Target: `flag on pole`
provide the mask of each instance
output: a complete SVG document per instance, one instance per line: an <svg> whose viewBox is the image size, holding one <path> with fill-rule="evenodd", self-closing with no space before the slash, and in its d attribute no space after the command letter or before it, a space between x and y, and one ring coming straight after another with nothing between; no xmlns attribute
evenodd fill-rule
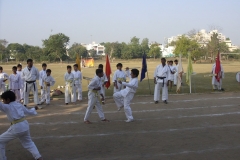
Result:
<svg viewBox="0 0 240 160"><path fill-rule="evenodd" d="M179 93L180 91L182 81L181 76L182 72L183 74L182 60L181 62L182 58L181 60L181 55L180 53L178 63L178 67L177 72L178 70L177 75L177 88L176 92Z"/></svg>
<svg viewBox="0 0 240 160"><path fill-rule="evenodd" d="M78 54L77 53L76 59L76 63L78 66L78 70L81 71L81 64L80 66L81 62L81 59L80 59Z"/></svg>
<svg viewBox="0 0 240 160"><path fill-rule="evenodd" d="M190 79L191 74L192 76L193 71L192 64L191 55L192 54L188 53L188 63L186 77L186 82L189 86L190 85L189 81Z"/></svg>
<svg viewBox="0 0 240 160"><path fill-rule="evenodd" d="M142 65L141 76L140 81L141 81L145 78L145 74L147 71L147 66L146 59L146 55L144 52L142 60Z"/></svg>
<svg viewBox="0 0 240 160"><path fill-rule="evenodd" d="M107 89L110 87L111 81L110 82L111 68L109 58L108 54L107 56L106 54L106 62L105 73L108 79L108 80L105 86L106 86Z"/></svg>
<svg viewBox="0 0 240 160"><path fill-rule="evenodd" d="M221 74L220 75L221 70L220 59L220 55L218 50L218 53L216 61L215 74L217 75L215 77L218 82L220 82L220 78Z"/></svg>

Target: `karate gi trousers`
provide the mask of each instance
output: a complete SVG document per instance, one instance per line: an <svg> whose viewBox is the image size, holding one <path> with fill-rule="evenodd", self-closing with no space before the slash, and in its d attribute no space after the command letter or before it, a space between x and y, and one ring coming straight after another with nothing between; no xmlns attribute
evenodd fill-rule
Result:
<svg viewBox="0 0 240 160"><path fill-rule="evenodd" d="M24 87L20 89L20 98L21 100L24 99Z"/></svg>
<svg viewBox="0 0 240 160"><path fill-rule="evenodd" d="M38 93L38 89L36 83L37 82L30 83L24 82L24 105L27 105L29 102L29 94L31 90L34 96L34 102L37 106L39 103Z"/></svg>
<svg viewBox="0 0 240 160"><path fill-rule="evenodd" d="M174 85L177 85L178 77L177 78L178 74L177 72L175 73L174 74Z"/></svg>
<svg viewBox="0 0 240 160"><path fill-rule="evenodd" d="M104 120L105 118L102 107L99 100L100 98L98 94L98 92L93 91L89 91L88 94L88 105L84 119L84 121L90 120L89 119L90 115L94 106L95 106L99 116L101 120Z"/></svg>
<svg viewBox="0 0 240 160"><path fill-rule="evenodd" d="M128 93L126 97L123 97L121 93L122 92L117 92L113 94L113 97L116 104L118 108L123 107L124 107L125 114L127 119L129 120L133 120L132 111L130 105L132 98L133 100L134 94L135 93Z"/></svg>
<svg viewBox="0 0 240 160"><path fill-rule="evenodd" d="M6 90L5 84L0 84L1 85L0 88L0 94L1 96L3 92L4 93Z"/></svg>
<svg viewBox="0 0 240 160"><path fill-rule="evenodd" d="M82 100L82 88L81 84L74 84L73 89L73 91L71 95L72 101L75 102L78 100ZM78 91L78 95L77 93Z"/></svg>
<svg viewBox="0 0 240 160"><path fill-rule="evenodd" d="M155 84L154 95L154 101L159 101L160 99L160 90L162 90L162 101L167 100L168 100L168 89L167 82L165 82L163 87L163 83L159 83Z"/></svg>
<svg viewBox="0 0 240 160"><path fill-rule="evenodd" d="M32 140L30 136L30 134L29 130L19 133L14 133L14 131L10 129L7 130L7 131L0 135L0 160L7 160L5 153L5 147L8 142L17 138L19 139L23 147L29 151L33 156L36 159L40 158L41 156L36 146Z"/></svg>
<svg viewBox="0 0 240 160"><path fill-rule="evenodd" d="M46 104L50 104L50 86L47 86L46 89L42 89L42 96L41 103L45 102L46 100Z"/></svg>
<svg viewBox="0 0 240 160"><path fill-rule="evenodd" d="M12 92L14 92L16 97L16 101L19 102L20 102L21 97L20 94L20 90L16 89L12 89Z"/></svg>
<svg viewBox="0 0 240 160"><path fill-rule="evenodd" d="M72 98L71 99L71 95L73 91L73 87L71 86L66 85L65 88L65 103L67 103L74 102Z"/></svg>
<svg viewBox="0 0 240 160"><path fill-rule="evenodd" d="M115 85L114 88L114 93L121 91L123 88L124 90L124 86L121 84L117 82L118 89L116 89Z"/></svg>

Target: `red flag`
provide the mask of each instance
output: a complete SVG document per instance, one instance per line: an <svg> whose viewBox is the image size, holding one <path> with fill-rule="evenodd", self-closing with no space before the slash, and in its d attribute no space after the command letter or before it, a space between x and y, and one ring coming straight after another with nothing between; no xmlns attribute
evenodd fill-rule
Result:
<svg viewBox="0 0 240 160"><path fill-rule="evenodd" d="M221 71L220 59L220 55L218 50L218 54L216 60L215 72L216 76L215 77L218 82L220 81Z"/></svg>
<svg viewBox="0 0 240 160"><path fill-rule="evenodd" d="M107 90L108 89L111 83L110 78L111 72L111 68L108 54L106 57L106 62L105 73L108 79L108 81L105 86L106 86Z"/></svg>

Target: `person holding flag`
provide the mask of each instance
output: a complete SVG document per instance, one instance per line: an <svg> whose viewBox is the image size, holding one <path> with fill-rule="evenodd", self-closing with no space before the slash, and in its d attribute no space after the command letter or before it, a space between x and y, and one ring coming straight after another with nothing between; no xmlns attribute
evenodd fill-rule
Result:
<svg viewBox="0 0 240 160"><path fill-rule="evenodd" d="M220 62L220 54L218 51L218 54L215 60L215 62L212 67L212 72L210 72L216 76L214 76L212 77L212 81L213 89L215 90L224 91L224 89L222 87L222 80L224 77L224 71L222 66Z"/></svg>

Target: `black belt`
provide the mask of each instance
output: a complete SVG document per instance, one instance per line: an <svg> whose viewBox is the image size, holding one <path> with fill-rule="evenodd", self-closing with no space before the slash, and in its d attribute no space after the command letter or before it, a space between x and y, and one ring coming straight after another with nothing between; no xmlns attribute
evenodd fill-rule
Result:
<svg viewBox="0 0 240 160"><path fill-rule="evenodd" d="M164 80L166 77L158 77L157 75L157 80L160 79L162 79L163 80L163 84L162 87L164 87Z"/></svg>
<svg viewBox="0 0 240 160"><path fill-rule="evenodd" d="M35 90L35 83L33 82L37 82L35 81L25 81L26 83L26 87L25 85L26 91L24 92L27 92L27 84L29 84L33 83L34 86L34 92Z"/></svg>

